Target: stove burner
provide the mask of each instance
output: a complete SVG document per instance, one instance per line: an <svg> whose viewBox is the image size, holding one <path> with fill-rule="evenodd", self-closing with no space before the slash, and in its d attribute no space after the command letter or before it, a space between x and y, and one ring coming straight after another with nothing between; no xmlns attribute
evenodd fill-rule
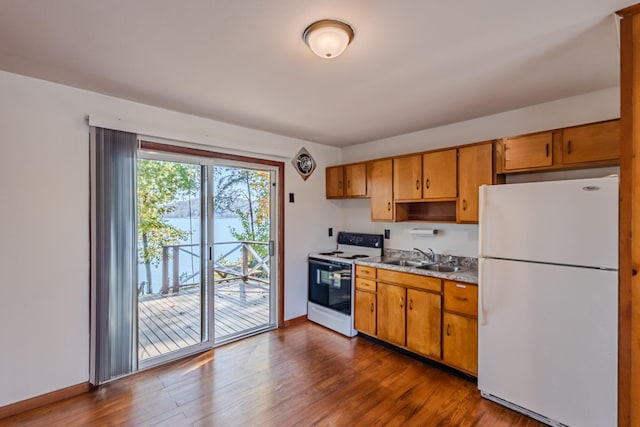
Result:
<svg viewBox="0 0 640 427"><path fill-rule="evenodd" d="M339 251L332 251L330 252L320 252L319 255L329 256L339 254L343 252Z"/></svg>
<svg viewBox="0 0 640 427"><path fill-rule="evenodd" d="M356 259L369 257L371 255L359 254L351 254L349 255L339 256L340 258L347 259Z"/></svg>

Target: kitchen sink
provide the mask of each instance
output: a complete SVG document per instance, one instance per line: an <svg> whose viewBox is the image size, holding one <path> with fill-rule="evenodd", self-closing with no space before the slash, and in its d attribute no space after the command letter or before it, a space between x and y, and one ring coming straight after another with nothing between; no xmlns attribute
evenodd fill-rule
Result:
<svg viewBox="0 0 640 427"><path fill-rule="evenodd" d="M461 271L463 268L458 266L454 266L446 264L428 263L423 262L425 261L418 261L405 259L393 258L388 258L381 261L383 264L410 267L426 270L438 272L448 273Z"/></svg>
<svg viewBox="0 0 640 427"><path fill-rule="evenodd" d="M419 268L424 265L424 262L410 260L404 259L383 259L382 262L383 264L394 265L402 266L413 267Z"/></svg>
<svg viewBox="0 0 640 427"><path fill-rule="evenodd" d="M462 267L442 264L426 264L422 265L419 265L415 268L429 270L431 271L447 273L453 272L457 272L462 270Z"/></svg>

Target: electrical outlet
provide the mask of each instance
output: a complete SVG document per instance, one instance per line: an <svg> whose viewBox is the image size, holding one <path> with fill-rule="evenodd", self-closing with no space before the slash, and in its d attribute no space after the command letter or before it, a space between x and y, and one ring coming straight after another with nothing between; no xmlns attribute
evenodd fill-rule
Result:
<svg viewBox="0 0 640 427"><path fill-rule="evenodd" d="M294 203L295 199L294 193L289 193L289 203Z"/></svg>
<svg viewBox="0 0 640 427"><path fill-rule="evenodd" d="M384 229L384 238L386 239L390 239L390 230L388 229Z"/></svg>
<svg viewBox="0 0 640 427"><path fill-rule="evenodd" d="M328 229L328 236L331 237L333 236L333 228L331 227L329 228Z"/></svg>

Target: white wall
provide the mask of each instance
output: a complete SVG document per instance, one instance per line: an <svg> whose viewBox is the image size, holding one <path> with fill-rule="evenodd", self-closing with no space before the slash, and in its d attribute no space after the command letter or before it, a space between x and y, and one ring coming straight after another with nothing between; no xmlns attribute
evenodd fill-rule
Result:
<svg viewBox="0 0 640 427"><path fill-rule="evenodd" d="M335 203L324 199L324 167L340 162L340 149L225 124L16 75L0 71L0 189L2 208L0 215L0 266L2 290L0 301L0 406L87 381L89 354L89 170L87 114L117 128L207 145L226 151L240 151L258 157L275 158L286 162L284 191L296 193L296 203L285 203L285 320L306 314L306 253L321 247L330 247L336 240L327 236L326 227L340 227L340 216ZM290 165L290 160L303 145L318 162L318 169L305 183Z"/></svg>
<svg viewBox="0 0 640 427"><path fill-rule="evenodd" d="M540 131L611 119L619 118L619 87L613 87L608 89L467 121L345 148L343 152L343 161L347 163L454 146ZM346 200L341 202L343 210L343 230L382 233L385 228L391 230L391 239L385 241L385 247L410 250L414 247L422 249L431 248L437 253L442 253L473 257L478 257L478 238L477 225L437 224L414 223L374 223L370 221L369 200ZM597 176L616 172L618 168L606 168L548 174L513 176L508 182L529 181L542 178L546 180L578 178ZM432 237L417 237L409 233L410 228L423 227L440 229L442 233Z"/></svg>

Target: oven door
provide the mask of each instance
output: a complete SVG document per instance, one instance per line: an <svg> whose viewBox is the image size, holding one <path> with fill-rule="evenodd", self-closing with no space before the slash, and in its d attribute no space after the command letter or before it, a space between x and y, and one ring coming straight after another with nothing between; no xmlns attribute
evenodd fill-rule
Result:
<svg viewBox="0 0 640 427"><path fill-rule="evenodd" d="M308 261L309 265L309 301L314 303L346 314L351 316L351 295L352 291L351 278L351 264L319 260L310 258Z"/></svg>

